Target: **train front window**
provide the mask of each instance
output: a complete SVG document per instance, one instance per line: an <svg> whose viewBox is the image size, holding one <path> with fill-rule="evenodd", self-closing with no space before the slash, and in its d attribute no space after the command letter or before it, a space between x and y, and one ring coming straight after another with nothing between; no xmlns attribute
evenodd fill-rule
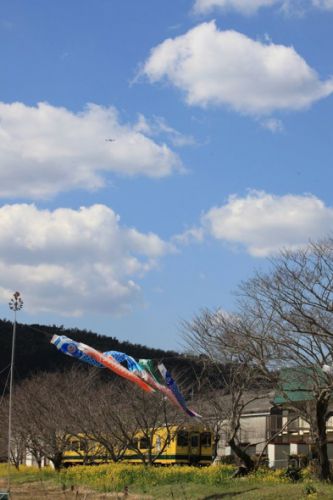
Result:
<svg viewBox="0 0 333 500"><path fill-rule="evenodd" d="M80 450L80 443L77 439L76 441L72 441L70 444L70 451L77 452Z"/></svg>
<svg viewBox="0 0 333 500"><path fill-rule="evenodd" d="M189 436L187 431L179 431L177 434L177 446L184 447L188 446L189 440Z"/></svg>
<svg viewBox="0 0 333 500"><path fill-rule="evenodd" d="M210 447L211 445L211 433L209 432L202 432L200 436L201 446L206 447Z"/></svg>

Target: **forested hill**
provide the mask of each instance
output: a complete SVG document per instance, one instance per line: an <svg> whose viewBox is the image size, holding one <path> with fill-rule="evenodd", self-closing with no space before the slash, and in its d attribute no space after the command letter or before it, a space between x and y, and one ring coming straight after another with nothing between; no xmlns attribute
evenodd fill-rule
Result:
<svg viewBox="0 0 333 500"><path fill-rule="evenodd" d="M74 340L83 342L101 351L114 350L124 352L136 358L168 359L168 365L177 366L181 360L177 359L180 355L173 351L166 351L128 342L122 342L114 337L99 335L89 331L76 329L66 329L62 327L39 325L27 325L18 323L16 333L15 360L15 378L17 382L39 371L62 371L70 368L75 364L85 365L61 353L49 342L53 334L68 336ZM0 385L1 393L6 382L10 363L13 325L10 321L0 320Z"/></svg>

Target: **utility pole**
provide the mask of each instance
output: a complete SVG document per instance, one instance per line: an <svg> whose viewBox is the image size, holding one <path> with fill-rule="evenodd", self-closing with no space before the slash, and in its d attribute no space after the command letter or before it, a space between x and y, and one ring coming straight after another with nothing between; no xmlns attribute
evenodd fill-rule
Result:
<svg viewBox="0 0 333 500"><path fill-rule="evenodd" d="M14 317L12 339L11 363L10 366L10 375L9 398L9 402L8 425L8 494L10 489L10 474L11 452L11 446L12 424L12 404L14 373L15 346L16 334L16 316L18 311L22 309L23 305L23 301L21 297L20 292L16 291L13 295L9 302L9 307L14 313Z"/></svg>

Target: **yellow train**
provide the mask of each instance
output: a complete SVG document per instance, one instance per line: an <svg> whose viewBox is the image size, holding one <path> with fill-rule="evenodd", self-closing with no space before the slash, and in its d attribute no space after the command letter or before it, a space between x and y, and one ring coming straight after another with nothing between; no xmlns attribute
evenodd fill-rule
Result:
<svg viewBox="0 0 333 500"><path fill-rule="evenodd" d="M136 464L146 462L150 462L156 465L208 465L212 462L213 448L213 434L208 428L201 426L185 426L179 427L173 426L171 427L162 427L152 430L147 433L137 433L131 441L126 447L121 456L121 462ZM68 449L65 453L63 462L64 466L107 463L112 461L112 457L108 454L103 446L97 444L92 440L85 436L71 437Z"/></svg>

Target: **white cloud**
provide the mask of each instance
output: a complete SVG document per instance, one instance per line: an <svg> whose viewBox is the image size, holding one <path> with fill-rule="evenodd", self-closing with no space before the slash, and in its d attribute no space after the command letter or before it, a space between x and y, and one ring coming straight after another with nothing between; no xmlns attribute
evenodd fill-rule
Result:
<svg viewBox="0 0 333 500"><path fill-rule="evenodd" d="M240 12L244 14L252 14L262 7L268 7L273 5L277 3L281 3L281 0L215 0L196 0L194 6L194 10L196 13L205 14L217 9L230 10L234 10Z"/></svg>
<svg viewBox="0 0 333 500"><path fill-rule="evenodd" d="M171 143L175 147L181 147L194 145L195 141L193 137L182 133L170 126L164 118L159 116L154 116L152 120L147 120L144 116L140 114L138 121L135 126L135 130L143 133L146 135L154 137L162 135L166 136Z"/></svg>
<svg viewBox="0 0 333 500"><path fill-rule="evenodd" d="M152 83L166 79L185 93L187 103L204 107L210 105L227 105L237 111L257 115L271 113L272 111L289 109L298 110L308 107L314 102L333 93L333 79L322 82L316 73L292 47L256 41L236 31L219 31L214 21L200 24L183 35L166 40L151 50L150 56L145 63L142 71Z"/></svg>
<svg viewBox="0 0 333 500"><path fill-rule="evenodd" d="M175 244L182 245L189 245L193 243L202 242L204 239L204 232L202 228L192 227L193 228L186 229L183 233L173 236L172 240Z"/></svg>
<svg viewBox="0 0 333 500"><path fill-rule="evenodd" d="M260 122L262 127L272 132L273 133L278 133L283 131L284 129L282 121L278 119L274 118L271 117L263 120Z"/></svg>
<svg viewBox="0 0 333 500"><path fill-rule="evenodd" d="M245 198L230 196L227 203L223 206L211 208L202 218L202 224L208 234L217 239L229 243L243 245L252 256L264 257L274 253L285 247L292 248L297 248L308 243L309 239L319 239L333 232L333 207L328 207L319 199L314 196L308 195L299 196L293 195L276 196L262 192L251 191Z"/></svg>
<svg viewBox="0 0 333 500"><path fill-rule="evenodd" d="M312 3L314 6L324 10L333 10L333 0L312 0Z"/></svg>
<svg viewBox="0 0 333 500"><path fill-rule="evenodd" d="M165 242L154 233L141 233L135 229L122 226L118 215L111 209L104 205L95 205L77 210L60 208L53 211L40 210L33 205L23 204L3 205L0 209L0 272L1 276L0 299L7 300L13 289L19 289L25 297L25 305L29 312L50 311L67 315L79 315L86 311L119 314L129 311L143 297L137 280L155 267L159 259L167 253L174 251L173 246Z"/></svg>
<svg viewBox="0 0 333 500"><path fill-rule="evenodd" d="M135 176L139 175L158 178L169 175L174 171L182 168L180 158L165 144L159 144L155 142L142 131L137 130L134 125L122 124L114 107L106 108L91 104L81 113L74 113L64 108L58 108L42 102L36 107L30 107L20 103L5 104L0 102L0 196L5 197L44 198L60 192L79 188L92 190L102 187L106 181L106 173L112 173L125 176ZM107 141L110 137L114 142Z"/></svg>
<svg viewBox="0 0 333 500"><path fill-rule="evenodd" d="M250 15L256 13L259 9L267 7L278 6L282 9L281 10L287 13L292 13L303 12L312 8L318 8L324 10L333 10L333 0L196 0L194 4L194 12L198 14L207 14L215 10L230 11L235 11L245 15Z"/></svg>

